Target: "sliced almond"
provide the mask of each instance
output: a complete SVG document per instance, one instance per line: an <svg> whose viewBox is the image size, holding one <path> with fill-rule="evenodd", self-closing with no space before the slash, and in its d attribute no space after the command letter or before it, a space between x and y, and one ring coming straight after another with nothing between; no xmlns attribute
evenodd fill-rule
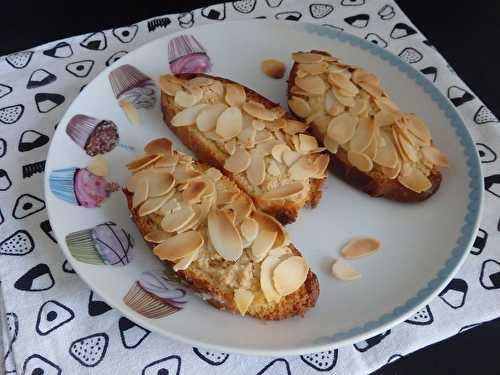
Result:
<svg viewBox="0 0 500 375"><path fill-rule="evenodd" d="M356 104L356 100L351 96L346 94L343 90L339 89L336 87L332 87L330 91L331 91L338 102L342 105L351 108L349 107L354 107ZM333 116L333 111L332 114Z"/></svg>
<svg viewBox="0 0 500 375"><path fill-rule="evenodd" d="M291 111L297 116L303 118L305 118L310 114L311 110L310 106L308 102L302 98L298 96L292 96L288 101L288 105Z"/></svg>
<svg viewBox="0 0 500 375"><path fill-rule="evenodd" d="M155 162L154 167L157 168L164 168L175 167L179 161L179 157L177 153L169 155L162 154L160 158ZM173 171L175 169L172 169L172 173Z"/></svg>
<svg viewBox="0 0 500 375"><path fill-rule="evenodd" d="M404 162L403 164L402 162L401 170L400 174L405 177L409 176L414 168L410 162Z"/></svg>
<svg viewBox="0 0 500 375"><path fill-rule="evenodd" d="M327 149L330 152L334 154L337 153L339 145L338 143L326 135L325 136L323 142L323 144Z"/></svg>
<svg viewBox="0 0 500 375"><path fill-rule="evenodd" d="M270 303L277 302L281 299L280 293L279 295L274 286L273 277L273 272L276 267L280 264L281 260L278 256L267 256L261 264L260 279L260 286L266 300L266 301Z"/></svg>
<svg viewBox="0 0 500 375"><path fill-rule="evenodd" d="M237 198L226 207L231 208L234 212L235 215L234 222L237 226L238 225L249 216L251 212L255 209L253 202L246 194L242 193L235 197Z"/></svg>
<svg viewBox="0 0 500 375"><path fill-rule="evenodd" d="M156 231L150 232L144 236L144 239L149 242L153 243L158 244L165 241L172 236L169 234L163 231L159 230L154 230Z"/></svg>
<svg viewBox="0 0 500 375"><path fill-rule="evenodd" d="M372 118L360 118L356 131L349 144L349 150L359 152L364 152L372 142L375 136L375 125Z"/></svg>
<svg viewBox="0 0 500 375"><path fill-rule="evenodd" d="M242 105L243 110L251 116L264 121L273 121L281 117L279 112L271 109L267 109L263 104L257 102L251 101L247 101Z"/></svg>
<svg viewBox="0 0 500 375"><path fill-rule="evenodd" d="M188 185L182 194L183 199L189 204L198 203L201 199L202 195L203 195L207 188L207 182L202 179L196 179L188 182Z"/></svg>
<svg viewBox="0 0 500 375"><path fill-rule="evenodd" d="M193 169L188 168L180 166L178 166L175 170L173 175L176 183L181 184L189 181L197 177L201 176L201 173Z"/></svg>
<svg viewBox="0 0 500 375"><path fill-rule="evenodd" d="M236 191L223 191L217 193L217 205L219 206L231 203L238 197L240 193Z"/></svg>
<svg viewBox="0 0 500 375"><path fill-rule="evenodd" d="M224 165L224 169L232 173L241 173L248 169L251 163L251 158L250 153L240 146L232 155L225 159Z"/></svg>
<svg viewBox="0 0 500 375"><path fill-rule="evenodd" d="M132 161L126 164L126 166L129 170L134 172L145 168L150 165L151 165L161 158L161 155L155 155L157 154L153 155L146 155Z"/></svg>
<svg viewBox="0 0 500 375"><path fill-rule="evenodd" d="M373 74L370 73L363 69L359 68L355 69L352 75L352 80L357 83L364 82L370 83L370 84L378 86L379 82L378 78Z"/></svg>
<svg viewBox="0 0 500 375"><path fill-rule="evenodd" d="M230 139L236 136L241 132L242 128L242 114L239 108L235 107L229 107L221 113L217 120L216 125L216 133L226 140Z"/></svg>
<svg viewBox="0 0 500 375"><path fill-rule="evenodd" d="M238 134L237 138L240 144L247 148L253 148L255 145L255 140L257 131L256 130L253 126L243 126L243 127L242 131Z"/></svg>
<svg viewBox="0 0 500 375"><path fill-rule="evenodd" d="M164 197L168 197L168 199L161 207L157 213L162 216L170 215L171 213L180 209L181 209L181 207L177 200L178 199L172 198L175 192L175 190L173 190Z"/></svg>
<svg viewBox="0 0 500 375"><path fill-rule="evenodd" d="M333 85L345 91L348 95L349 96L355 96L359 91L359 89L347 78L342 74L336 73L329 73L328 76L328 81Z"/></svg>
<svg viewBox="0 0 500 375"><path fill-rule="evenodd" d="M417 151L414 146L410 143L403 137L400 134L398 137L399 144L409 160L416 162L418 162L419 159Z"/></svg>
<svg viewBox="0 0 500 375"><path fill-rule="evenodd" d="M332 119L328 127L327 132L328 137L340 144L344 144L351 140L355 133L356 129L359 119L349 113L345 112L336 117Z"/></svg>
<svg viewBox="0 0 500 375"><path fill-rule="evenodd" d="M282 163L283 161L283 155L285 151L289 151L290 149L287 145L283 144L280 143L280 144L275 145L272 150L271 153L273 157L277 162Z"/></svg>
<svg viewBox="0 0 500 375"><path fill-rule="evenodd" d="M257 144L263 143L274 139L272 133L265 129L261 131L260 131L256 134L255 141L256 145Z"/></svg>
<svg viewBox="0 0 500 375"><path fill-rule="evenodd" d="M379 142L378 149L376 155L373 159L374 162L384 167L391 169L395 168L399 160L397 152L391 137L384 132L381 132L381 138L385 141Z"/></svg>
<svg viewBox="0 0 500 375"><path fill-rule="evenodd" d="M204 242L203 236L198 231L190 231L184 233L178 234L162 242L153 249L153 253L162 260L175 261L184 257L199 249L203 246Z"/></svg>
<svg viewBox="0 0 500 375"><path fill-rule="evenodd" d="M402 160L403 161L409 161L408 155L406 153L401 145L399 141L399 135L397 131L397 127L393 126L391 129L392 138L391 139L396 147L398 154Z"/></svg>
<svg viewBox="0 0 500 375"><path fill-rule="evenodd" d="M281 171L275 160L270 160L268 164L267 171L268 174L272 176L280 176L281 172Z"/></svg>
<svg viewBox="0 0 500 375"><path fill-rule="evenodd" d="M335 95L334 94L333 90L328 90L328 91L325 96L324 103L325 109L327 113L333 116L337 116L343 112L344 112L345 108L343 104L339 102Z"/></svg>
<svg viewBox="0 0 500 375"><path fill-rule="evenodd" d="M261 62L261 70L268 76L275 79L279 79L283 78L286 68L285 64L284 64L280 61L273 59L267 59Z"/></svg>
<svg viewBox="0 0 500 375"><path fill-rule="evenodd" d="M148 215L157 211L169 200L169 196L162 196L160 197L148 198L140 207L138 211L138 216L141 217Z"/></svg>
<svg viewBox="0 0 500 375"><path fill-rule="evenodd" d="M292 59L297 63L309 64L316 63L320 63L325 59L324 55L316 53L306 52L296 52L292 54Z"/></svg>
<svg viewBox="0 0 500 375"><path fill-rule="evenodd" d="M363 82L359 82L358 85L369 94L373 97L376 98L380 98L383 94L383 90L377 85L365 81Z"/></svg>
<svg viewBox="0 0 500 375"><path fill-rule="evenodd" d="M412 168L409 174L405 176L401 174L398 176L398 180L402 185L411 190L417 193L424 192L432 187L432 183L421 171L416 168Z"/></svg>
<svg viewBox="0 0 500 375"><path fill-rule="evenodd" d="M256 119L253 119L252 122L252 126L255 130L259 132L264 130L266 128L266 124L265 121L260 120Z"/></svg>
<svg viewBox="0 0 500 375"><path fill-rule="evenodd" d="M251 291L244 289L240 288L235 290L234 295L234 301L239 312L240 312L241 316L244 316L248 310L249 307L253 301L255 297L253 293Z"/></svg>
<svg viewBox="0 0 500 375"><path fill-rule="evenodd" d="M259 231L259 226L256 220L252 219L254 218L247 217L241 222L240 229L242 235L244 239L250 243L252 243L255 239L256 238Z"/></svg>
<svg viewBox="0 0 500 375"><path fill-rule="evenodd" d="M176 105L182 107L182 108L186 108L190 107L194 105L198 102L197 98L193 95L187 92L182 90L178 90L175 95L174 101Z"/></svg>
<svg viewBox="0 0 500 375"><path fill-rule="evenodd" d="M183 257L174 264L172 268L176 272L182 270L186 270L191 264L194 261L199 257L200 253L200 249L198 249Z"/></svg>
<svg viewBox="0 0 500 375"><path fill-rule="evenodd" d="M363 99L356 99L355 101L355 105L349 108L349 112L356 116L360 116L363 112L365 112L369 105L368 101Z"/></svg>
<svg viewBox="0 0 500 375"><path fill-rule="evenodd" d="M332 273L334 277L342 281L350 281L361 278L361 273L352 268L348 262L340 258L333 262L332 267Z"/></svg>
<svg viewBox="0 0 500 375"><path fill-rule="evenodd" d="M305 134L300 134L298 135L299 139L299 151L306 153L308 153L318 148L318 143L316 139L312 136Z"/></svg>
<svg viewBox="0 0 500 375"><path fill-rule="evenodd" d="M200 216L201 212L200 208L200 204L193 204L191 207L193 210L195 214L189 221L179 228L177 229L177 233L183 233L188 231L197 229L197 227L200 221Z"/></svg>
<svg viewBox="0 0 500 375"><path fill-rule="evenodd" d="M199 104L186 108L175 115L171 120L171 125L175 127L188 126L195 124L197 117L201 110L205 108L208 104Z"/></svg>
<svg viewBox="0 0 500 375"><path fill-rule="evenodd" d="M286 134L293 135L299 133L305 132L309 127L308 125L302 122L294 120L286 120L285 127L284 125L283 130Z"/></svg>
<svg viewBox="0 0 500 375"><path fill-rule="evenodd" d="M264 160L264 156L261 154L256 152L252 152L250 164L246 170L246 175L248 179L251 184L257 186L261 185L264 181L266 174L265 164Z"/></svg>
<svg viewBox="0 0 500 375"><path fill-rule="evenodd" d="M282 158L286 165L289 166L293 165L302 155L300 153L290 150L285 150L282 155Z"/></svg>
<svg viewBox="0 0 500 375"><path fill-rule="evenodd" d="M137 172L130 176L128 180L127 181L126 189L130 192L135 192L137 186L142 180L146 179L147 174L149 174L149 170L142 170L138 172Z"/></svg>
<svg viewBox="0 0 500 375"><path fill-rule="evenodd" d="M211 131L205 132L204 135L207 138L218 143L224 143L226 140L216 133L215 130L213 130Z"/></svg>
<svg viewBox="0 0 500 375"><path fill-rule="evenodd" d="M281 144L282 144L279 140L272 138L272 133L271 135L271 139L268 140L264 142L258 143L255 149L255 152L262 154L264 156L271 155L272 151L272 150L276 145Z"/></svg>
<svg viewBox="0 0 500 375"><path fill-rule="evenodd" d="M159 154L167 156L172 155L172 145L171 141L166 138L158 138L148 142L144 148L145 153L151 155Z"/></svg>
<svg viewBox="0 0 500 375"><path fill-rule="evenodd" d="M374 118L375 124L379 127L387 126L393 124L394 124L396 118L394 114L390 112L384 111L380 111L375 114Z"/></svg>
<svg viewBox="0 0 500 375"><path fill-rule="evenodd" d="M318 63L300 64L299 63L298 69L303 71L311 75L317 75L322 74L328 71L328 63L324 62L323 62Z"/></svg>
<svg viewBox="0 0 500 375"><path fill-rule="evenodd" d="M219 211L211 211L208 215L208 235L214 248L220 256L229 261L236 261L241 257L243 250L242 240L238 231L234 226L234 225L225 214Z"/></svg>
<svg viewBox="0 0 500 375"><path fill-rule="evenodd" d="M197 127L200 131L205 132L215 130L216 126L217 120L222 113L229 107L223 103L218 103L216 104L208 105L198 113L195 121Z"/></svg>
<svg viewBox="0 0 500 375"><path fill-rule="evenodd" d="M368 172L372 170L373 168L373 163L371 159L366 155L365 154L354 151L349 151L347 157L348 155L348 159L349 163L358 169L364 172Z"/></svg>
<svg viewBox="0 0 500 375"><path fill-rule="evenodd" d="M191 207L187 205L163 217L160 225L163 230L169 233L175 232L181 228L185 225L195 216L195 212Z"/></svg>
<svg viewBox="0 0 500 375"><path fill-rule="evenodd" d="M144 179L142 179L136 185L133 197L132 204L133 208L137 208L140 204L147 200L149 192L149 187L148 180Z"/></svg>
<svg viewBox="0 0 500 375"><path fill-rule="evenodd" d="M276 248L286 246L290 243L289 239L288 234L283 226L273 217L267 214L255 210L252 214L252 218L256 220L259 225L259 230L265 230L278 233L272 248Z"/></svg>
<svg viewBox="0 0 500 375"><path fill-rule="evenodd" d="M222 177L222 173L217 169L212 167L208 169L203 173L208 177L213 181L216 182Z"/></svg>
<svg viewBox="0 0 500 375"><path fill-rule="evenodd" d="M298 290L304 283L307 277L309 270L309 266L303 257L299 256L291 256L282 261L274 268L273 275L273 281L276 291L282 296L286 296Z"/></svg>
<svg viewBox="0 0 500 375"><path fill-rule="evenodd" d="M377 251L380 247L380 241L373 238L360 238L349 241L341 250L341 255L346 259L355 259L371 255Z"/></svg>
<svg viewBox="0 0 500 375"><path fill-rule="evenodd" d="M325 83L321 77L317 76L308 76L301 78L296 78L295 83L299 88L311 94L318 95L322 95L326 91L328 86Z"/></svg>
<svg viewBox="0 0 500 375"><path fill-rule="evenodd" d="M229 155L233 155L236 150L237 145L236 144L236 140L237 139L233 138L231 140L225 143L224 144L224 148Z"/></svg>
<svg viewBox="0 0 500 375"><path fill-rule="evenodd" d="M382 111L397 113L400 111L400 108L390 99L388 97L382 96L383 97L375 98L374 102L380 109Z"/></svg>
<svg viewBox="0 0 500 375"><path fill-rule="evenodd" d="M311 177L318 178L324 178L326 174L326 170L329 164L330 160L330 156L326 154L322 154L315 158L315 159L313 163L314 169L315 167L315 172L313 176Z"/></svg>
<svg viewBox="0 0 500 375"><path fill-rule="evenodd" d="M259 198L263 200L269 200L267 201L286 199L291 199L296 196L302 193L305 189L304 184L300 182L288 183L290 184L283 185L271 191L266 192L262 194Z"/></svg>
<svg viewBox="0 0 500 375"><path fill-rule="evenodd" d="M311 159L307 156L303 156L290 166L289 171L290 177L295 180L301 181L306 180L311 177L315 174L315 168Z"/></svg>
<svg viewBox="0 0 500 375"><path fill-rule="evenodd" d="M109 167L107 161L103 155L100 154L93 156L87 168L91 173L97 176L101 176L104 177L108 176L109 172Z"/></svg>
<svg viewBox="0 0 500 375"><path fill-rule="evenodd" d="M123 99L119 101L119 106L121 107L130 123L137 126L140 122L140 118L138 110L134 107L134 105L127 100Z"/></svg>
<svg viewBox="0 0 500 375"><path fill-rule="evenodd" d="M255 261L259 262L263 260L269 251L272 247L275 241L277 236L277 232L273 232L265 230L259 230L257 236L251 245L252 255Z"/></svg>
<svg viewBox="0 0 500 375"><path fill-rule="evenodd" d="M213 85L215 81L212 79L207 77L201 76L197 76L193 78L186 82L186 85L194 87L194 86L199 87L204 87L208 86Z"/></svg>
<svg viewBox="0 0 500 375"><path fill-rule="evenodd" d="M401 162L398 160L394 168L390 168L384 167L381 168L385 176L390 179L394 179L397 178L400 172L401 168Z"/></svg>
<svg viewBox="0 0 500 375"><path fill-rule="evenodd" d="M226 93L225 97L226 103L230 106L239 107L243 105L244 102L245 104L246 98L246 93L244 88L240 85L231 83L226 83L228 84L225 84Z"/></svg>
<svg viewBox="0 0 500 375"><path fill-rule="evenodd" d="M420 139L426 144L429 145L432 138L430 131L422 119L417 116L413 114L406 114L408 130Z"/></svg>
<svg viewBox="0 0 500 375"><path fill-rule="evenodd" d="M175 96L176 92L183 89L182 88L181 81L174 77L170 75L162 75L164 76L160 76L159 84L160 88L160 90L170 96Z"/></svg>
<svg viewBox="0 0 500 375"><path fill-rule="evenodd" d="M148 180L149 186L149 197L156 197L164 195L168 193L174 186L176 181L171 173L165 172L152 170L145 176Z"/></svg>
<svg viewBox="0 0 500 375"><path fill-rule="evenodd" d="M426 146L421 148L422 153L425 158L433 164L439 167L448 167L448 157L442 152L438 149L432 146Z"/></svg>

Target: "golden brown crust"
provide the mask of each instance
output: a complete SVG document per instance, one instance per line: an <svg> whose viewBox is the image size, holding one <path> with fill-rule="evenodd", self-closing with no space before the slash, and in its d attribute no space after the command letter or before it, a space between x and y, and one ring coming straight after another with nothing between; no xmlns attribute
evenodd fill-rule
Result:
<svg viewBox="0 0 500 375"><path fill-rule="evenodd" d="M198 159L207 163L219 169L225 173L224 166L225 155L216 147L212 141L198 135L198 131L192 127L177 127L171 126L170 121L175 114L173 98L161 92L161 105L165 124L177 135L184 145L194 152ZM320 200L324 179L311 179L309 195L303 201L291 200L277 202L259 202L252 196L253 199L258 205L260 209L273 216L283 224L288 224L294 222L297 218L298 212L302 207L307 206L313 208L317 206ZM244 86L246 92L247 98L262 104L267 108L275 107L279 105L273 102ZM224 83L234 83L233 81L220 77L212 76L201 74L179 74L175 76L182 79L190 79L199 76L206 76L220 81ZM241 180L237 176L227 175L239 184L239 186L248 192ZM286 112L284 117L290 119L297 119Z"/></svg>
<svg viewBox="0 0 500 375"><path fill-rule="evenodd" d="M352 166L347 159L347 153L340 148L336 154L330 154L330 161L329 168L334 174L352 186L368 194L373 197L384 197L396 201L408 203L423 201L431 197L440 187L442 176L438 169L433 169L428 177L433 185L429 189L421 193L417 193L400 184L396 179L391 180L378 173L371 172L365 173ZM298 65L294 63L288 79L288 97L292 97L290 90L295 80ZM313 125L310 129L311 134L316 137L319 144L324 143L318 130ZM328 53L321 51L313 50L312 52L326 55Z"/></svg>
<svg viewBox="0 0 500 375"><path fill-rule="evenodd" d="M319 283L316 275L311 271L309 271L307 278L303 285L295 292L281 299L279 303L271 305L267 304L259 304L253 303L246 314L262 320L282 320L298 315L303 316L308 309L314 307L319 295ZM233 313L239 314L238 310L233 300L233 294L224 291L219 286L202 279L188 268L187 270L177 272L177 275L188 284L196 292L209 297L206 301L213 306L219 309L227 310ZM133 194L125 189L122 190L126 197L131 218L135 223L143 237L148 233L156 229L154 223L145 217L139 217L135 209L132 208L132 200ZM301 253L292 245L289 246L295 256ZM147 241L148 247L152 248L156 245ZM169 261L165 261L168 266L172 265Z"/></svg>

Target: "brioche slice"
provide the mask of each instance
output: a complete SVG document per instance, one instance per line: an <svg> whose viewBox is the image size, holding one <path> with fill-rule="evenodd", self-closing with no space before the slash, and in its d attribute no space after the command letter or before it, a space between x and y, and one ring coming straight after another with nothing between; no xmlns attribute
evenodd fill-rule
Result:
<svg viewBox="0 0 500 375"><path fill-rule="evenodd" d="M190 156L173 150L170 142L164 138L151 141L145 148L146 154L126 165L133 173L124 190L132 219L155 255L172 267L178 276L215 307L265 320L279 320L302 314L314 306L319 295L319 285L316 275L310 271L306 261L291 243L283 226L271 216L257 210L248 195L218 170L205 164L193 161Z"/></svg>
<svg viewBox="0 0 500 375"><path fill-rule="evenodd" d="M447 156L433 146L431 133L423 121L414 114L401 112L399 108L379 85L378 78L362 68L341 63L338 59L325 52L319 51L297 52L292 55L294 62L288 81L288 104L291 112L311 126L310 130L320 144L326 147L331 154L331 168L335 174L353 186L375 197L381 196L401 202L413 202L422 201L433 195L439 188L442 178L439 168L448 166Z"/></svg>
<svg viewBox="0 0 500 375"><path fill-rule="evenodd" d="M273 216L283 224L291 223L296 220L299 210L305 206L315 207L319 202L329 157L318 144L315 138L306 133L307 126L291 117L283 108L249 89L226 79L200 74L183 74L175 76L168 75L160 76L161 102L165 123L199 159L219 169L234 180L255 202L259 208Z"/></svg>

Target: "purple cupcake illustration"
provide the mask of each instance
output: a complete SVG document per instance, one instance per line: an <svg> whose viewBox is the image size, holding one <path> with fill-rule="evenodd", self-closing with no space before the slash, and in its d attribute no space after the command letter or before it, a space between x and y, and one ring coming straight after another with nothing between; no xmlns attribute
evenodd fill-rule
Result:
<svg viewBox="0 0 500 375"><path fill-rule="evenodd" d="M105 177L95 175L86 168L71 167L52 171L49 177L49 183L50 189L55 196L71 204L88 208L93 208L100 207L112 192L118 191L120 188L118 184L114 182L108 182Z"/></svg>
<svg viewBox="0 0 500 375"><path fill-rule="evenodd" d="M142 109L148 109L153 107L156 101L156 95L155 84L152 79L131 65L125 64L113 70L109 75L110 84L114 94L120 105L125 112L127 116L132 123L137 125L139 122L139 114L137 110Z"/></svg>
<svg viewBox="0 0 500 375"><path fill-rule="evenodd" d="M172 314L182 309L184 304L188 301L185 300L186 291L169 281L169 278L162 272L154 271L156 272L146 272L142 274L140 280L136 281L125 296L124 299L125 304L141 315L151 319L158 319Z"/></svg>
<svg viewBox="0 0 500 375"><path fill-rule="evenodd" d="M72 117L66 128L66 132L70 138L86 152L90 156L94 156L100 154L104 154L113 150L119 141L119 135L117 125L111 121L99 119L81 114L79 114Z"/></svg>
<svg viewBox="0 0 500 375"><path fill-rule="evenodd" d="M78 261L90 264L99 265L125 266L131 262L134 243L131 235L115 223L111 221L94 226L94 228L87 229L71 233L66 236L66 241L69 251Z"/></svg>
<svg viewBox="0 0 500 375"><path fill-rule="evenodd" d="M209 71L211 67L211 61L203 46L191 35L179 35L168 42L168 58L171 72L175 74L186 73L204 73Z"/></svg>

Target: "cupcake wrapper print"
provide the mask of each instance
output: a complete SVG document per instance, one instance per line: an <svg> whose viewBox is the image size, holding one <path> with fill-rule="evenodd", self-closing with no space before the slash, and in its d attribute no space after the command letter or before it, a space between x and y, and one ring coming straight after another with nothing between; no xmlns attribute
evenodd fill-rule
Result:
<svg viewBox="0 0 500 375"><path fill-rule="evenodd" d="M124 298L125 304L144 317L152 319L158 319L175 313L183 308L183 305L187 302L185 299L186 291L170 281L168 277L163 272L157 271L152 272L146 272L142 274L140 279L134 283Z"/></svg>
<svg viewBox="0 0 500 375"><path fill-rule="evenodd" d="M110 221L99 225L92 228L74 232L66 236L66 242L69 250L73 257L81 262L98 265L124 266L132 262L134 241L130 234L113 222Z"/></svg>
<svg viewBox="0 0 500 375"><path fill-rule="evenodd" d="M52 171L49 177L49 184L51 192L58 198L76 206L81 206L87 208L96 208L101 206L110 195L111 193L119 190L119 185L113 182L108 182L104 177L95 175L86 168L69 167Z"/></svg>
<svg viewBox="0 0 500 375"><path fill-rule="evenodd" d="M137 125L141 122L138 110L143 109L150 109L156 104L156 85L152 79L131 65L125 64L113 70L109 75L109 79L112 90L121 107L132 124Z"/></svg>
<svg viewBox="0 0 500 375"><path fill-rule="evenodd" d="M71 139L86 152L86 154L92 157L99 154L104 154L113 150L119 142L119 135L117 125L111 121L96 118L81 114L73 116L66 128L66 132Z"/></svg>
<svg viewBox="0 0 500 375"><path fill-rule="evenodd" d="M171 72L175 74L186 73L205 73L209 71L212 65L210 59L203 46L191 35L181 35L169 41L168 46L168 58Z"/></svg>

